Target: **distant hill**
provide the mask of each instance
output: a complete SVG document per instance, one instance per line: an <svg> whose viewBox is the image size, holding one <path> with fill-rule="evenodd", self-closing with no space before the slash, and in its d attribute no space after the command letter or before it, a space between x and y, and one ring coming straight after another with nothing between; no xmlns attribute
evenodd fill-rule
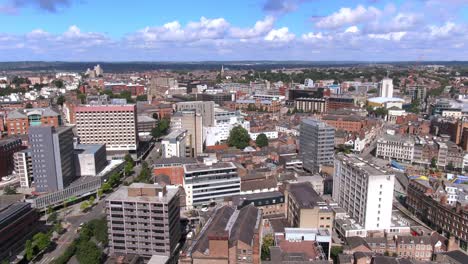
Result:
<svg viewBox="0 0 468 264"><path fill-rule="evenodd" d="M24 61L22 62L0 62L0 71L66 71L83 72L88 68L92 68L95 64L100 64L103 68L105 72L111 72L115 73L124 72L136 72L156 70L194 70L198 69L209 70L219 70L222 66L233 70L246 69L262 70L284 68L311 67L331 67L354 66L366 66L380 64L389 64L397 66L420 65L426 65L435 64L451 66L468 66L468 62L462 61L438 61L416 62L409 61L405 62L376 62L354 61L320 61L316 62L308 61L210 61L188 62L64 62Z"/></svg>

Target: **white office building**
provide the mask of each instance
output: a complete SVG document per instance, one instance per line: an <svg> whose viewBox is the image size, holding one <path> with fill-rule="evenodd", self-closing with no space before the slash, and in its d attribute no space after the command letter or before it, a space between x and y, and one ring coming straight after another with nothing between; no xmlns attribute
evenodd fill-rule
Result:
<svg viewBox="0 0 468 264"><path fill-rule="evenodd" d="M414 156L414 151L415 143L413 138L399 135L399 136L387 134L377 140L376 156L385 159L395 159L401 161L408 162L412 163Z"/></svg>
<svg viewBox="0 0 468 264"><path fill-rule="evenodd" d="M162 158L179 157L185 157L190 156L190 149L188 149L187 140L187 130L182 129L174 130L163 138L161 142L162 152Z"/></svg>
<svg viewBox="0 0 468 264"><path fill-rule="evenodd" d="M379 95L379 97L388 98L392 98L393 96L393 80L389 78L384 78L380 84Z"/></svg>
<svg viewBox="0 0 468 264"><path fill-rule="evenodd" d="M231 130L236 126L240 125L248 131L249 131L250 127L250 122L245 120L239 111L232 111L219 108L215 108L215 119L214 126L208 127L204 127L205 138L205 142L206 146L212 146L223 142L227 140L229 136Z"/></svg>
<svg viewBox="0 0 468 264"><path fill-rule="evenodd" d="M353 154L344 154L340 153L335 156L335 161L333 183L333 199L361 226L366 230L377 230L390 229L392 226L392 207L394 184L395 179L393 175Z"/></svg>

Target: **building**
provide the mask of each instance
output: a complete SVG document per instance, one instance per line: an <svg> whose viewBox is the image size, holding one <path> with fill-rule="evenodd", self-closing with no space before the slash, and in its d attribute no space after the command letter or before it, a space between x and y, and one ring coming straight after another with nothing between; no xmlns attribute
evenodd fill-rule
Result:
<svg viewBox="0 0 468 264"><path fill-rule="evenodd" d="M363 118L357 115L326 115L322 117L322 121L338 130L343 130L347 132L359 132L364 126Z"/></svg>
<svg viewBox="0 0 468 264"><path fill-rule="evenodd" d="M80 139L80 144L106 144L106 151L136 151L138 146L138 137L136 113L136 106L132 104L126 105L83 105L75 107L76 119L76 125L77 133Z"/></svg>
<svg viewBox="0 0 468 264"><path fill-rule="evenodd" d="M300 152L303 162L303 166L307 171L316 172L320 171L321 165L329 165L333 164L334 146L335 129L323 122L312 119L304 119L301 124L300 133Z"/></svg>
<svg viewBox="0 0 468 264"><path fill-rule="evenodd" d="M172 157L170 158L162 158L158 159L153 162L153 175L157 176L164 175L168 176L171 185L176 185L183 186L184 182L184 171L183 164L197 164L197 160L193 158L187 157Z"/></svg>
<svg viewBox="0 0 468 264"><path fill-rule="evenodd" d="M395 179L394 175L387 172L353 154L338 154L335 159L333 182L333 198L338 204L341 207L366 230L375 230L390 229L392 216L393 188Z"/></svg>
<svg viewBox="0 0 468 264"><path fill-rule="evenodd" d="M8 138L4 139L0 139L0 178L6 176L10 175L13 171L14 167L14 153L19 151L23 149L22 142L23 141L19 138Z"/></svg>
<svg viewBox="0 0 468 264"><path fill-rule="evenodd" d="M0 208L0 259L5 260L11 257L12 251L16 250L17 243L24 239L31 232L35 230L39 217L39 216L29 203L17 202L4 207Z"/></svg>
<svg viewBox="0 0 468 264"><path fill-rule="evenodd" d="M388 98L392 98L393 96L393 80L390 78L384 78L381 82L379 88L379 97Z"/></svg>
<svg viewBox="0 0 468 264"><path fill-rule="evenodd" d="M453 191L451 184L447 189L447 184L436 181L431 181L422 178L411 180L407 188L407 203L409 211L414 214L432 228L437 231L455 238L457 243L463 251L467 251L468 247L468 230L466 227L466 219L468 219L468 202L467 204L468 190L463 183L458 185L462 191Z"/></svg>
<svg viewBox="0 0 468 264"><path fill-rule="evenodd" d="M285 210L285 203L284 194L278 191L274 191L272 192L265 192L237 195L232 197L232 205L233 205L240 209L251 204L260 209L264 218L284 216Z"/></svg>
<svg viewBox="0 0 468 264"><path fill-rule="evenodd" d="M211 217L197 236L186 247L182 252L179 258L179 264L206 263L224 263L229 264L246 263L261 264L260 256L262 233L262 212L251 204L240 209L225 205L227 206L217 207Z"/></svg>
<svg viewBox="0 0 468 264"><path fill-rule="evenodd" d="M39 126L44 125L57 127L62 125L62 121L61 116L59 112L49 107L45 108L39 108L19 109L9 112L6 118L6 124L8 132L8 135L16 135L27 134L29 127L34 126Z"/></svg>
<svg viewBox="0 0 468 264"><path fill-rule="evenodd" d="M456 250L448 252L442 253L436 255L436 259L437 263L462 264L467 263L468 263L468 255L465 253L459 250Z"/></svg>
<svg viewBox="0 0 468 264"><path fill-rule="evenodd" d="M14 170L20 181L20 187L23 188L31 188L34 181L33 175L32 164L31 151L27 149L25 150L19 151L14 153Z"/></svg>
<svg viewBox="0 0 468 264"><path fill-rule="evenodd" d="M137 128L139 133L141 134L145 134L149 135L152 131L157 125L157 120L149 116L145 115L138 115L137 120Z"/></svg>
<svg viewBox="0 0 468 264"><path fill-rule="evenodd" d="M34 126L29 128L29 141L31 154L32 168L34 179L34 187L36 192L51 192L64 189L67 186L74 180L75 176L73 139L74 135L72 126L68 127L62 127L56 128L52 126Z"/></svg>
<svg viewBox="0 0 468 264"><path fill-rule="evenodd" d="M240 125L248 131L250 130L250 122L245 120L240 111L228 110L227 109L215 108L215 122L214 126L210 127L204 127L206 142L205 141L206 146L212 146L224 142L228 139L231 129L236 126Z"/></svg>
<svg viewBox="0 0 468 264"><path fill-rule="evenodd" d="M175 78L167 77L155 77L151 79L147 92L148 101L150 102L155 98L161 98L166 92L168 90L172 88L176 88L178 87L178 83L176 79Z"/></svg>
<svg viewBox="0 0 468 264"><path fill-rule="evenodd" d="M329 207L317 193L309 182L304 182L300 183L294 183L288 185L285 192L286 206L286 214L288 222L292 227L307 228L326 228L331 232L333 224L333 212Z"/></svg>
<svg viewBox="0 0 468 264"><path fill-rule="evenodd" d="M237 168L232 162L221 162L215 163L207 162L200 164L194 164L184 165L184 187L186 191L186 204L188 208L195 207L208 204L215 201L221 201L225 198L233 195L240 194L241 186L240 179L238 175Z"/></svg>
<svg viewBox="0 0 468 264"><path fill-rule="evenodd" d="M203 117L199 114L194 111L185 111L181 112L176 112L171 119L171 125L170 123L171 130L187 130L187 135L186 144L191 147L190 156L196 157L203 152L204 137L203 128Z"/></svg>
<svg viewBox="0 0 468 264"><path fill-rule="evenodd" d="M77 144L74 149L75 155L75 167L77 176L95 176L99 174L107 165L106 145L100 144L86 144L88 145L81 144Z"/></svg>
<svg viewBox="0 0 468 264"><path fill-rule="evenodd" d="M328 103L326 99L324 98L305 98L301 97L294 100L294 108L299 111L303 112L324 113L326 112L328 107Z"/></svg>
<svg viewBox="0 0 468 264"><path fill-rule="evenodd" d="M385 159L394 159L411 163L413 161L414 153L415 143L412 137L404 136L398 135L400 136L386 134L377 140L376 156Z"/></svg>
<svg viewBox="0 0 468 264"><path fill-rule="evenodd" d="M422 104L426 99L427 94L427 90L426 86L418 85L413 85L415 86L410 86L407 88L407 92L408 92L412 100L412 101L417 100L419 100Z"/></svg>
<svg viewBox="0 0 468 264"><path fill-rule="evenodd" d="M190 148L187 143L187 130L173 130L161 140L162 152L162 158L179 157L189 157L191 153Z"/></svg>
<svg viewBox="0 0 468 264"><path fill-rule="evenodd" d="M215 125L215 111L214 102L212 101L192 101L188 102L179 102L175 104L176 110L177 111L194 111L202 116L203 124L203 126L210 127Z"/></svg>
<svg viewBox="0 0 468 264"><path fill-rule="evenodd" d="M333 111L345 108L354 108L355 106L354 98L346 97L331 97L327 98L327 112L332 111Z"/></svg>
<svg viewBox="0 0 468 264"><path fill-rule="evenodd" d="M180 224L179 189L176 187L163 187L158 185L137 183L134 183L129 186L123 186L109 196L106 200L106 209L108 225L109 247L112 254L119 255L136 254L148 258L154 255L172 256L176 249L181 235Z"/></svg>

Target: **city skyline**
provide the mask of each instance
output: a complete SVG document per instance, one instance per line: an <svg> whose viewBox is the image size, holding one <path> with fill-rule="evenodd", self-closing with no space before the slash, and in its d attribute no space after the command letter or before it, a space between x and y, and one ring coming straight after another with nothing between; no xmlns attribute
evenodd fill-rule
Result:
<svg viewBox="0 0 468 264"><path fill-rule="evenodd" d="M180 1L157 3L150 1L139 1L138 5L131 5L127 2L58 0L6 0L0 2L0 21L3 26L0 30L0 56L2 61L30 61L34 60L55 61L202 61L245 60L374 61L468 60L465 44L467 40L468 0L421 0L403 1L363 0L359 1L281 0L217 2L213 1L196 2Z"/></svg>

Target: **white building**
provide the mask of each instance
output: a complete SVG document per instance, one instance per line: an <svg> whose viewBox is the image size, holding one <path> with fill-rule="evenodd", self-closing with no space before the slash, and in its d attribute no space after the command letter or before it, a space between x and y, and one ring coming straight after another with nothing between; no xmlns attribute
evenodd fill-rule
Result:
<svg viewBox="0 0 468 264"><path fill-rule="evenodd" d="M376 230L389 229L392 225L392 209L394 182L394 175L390 174L376 166L365 161L359 157L353 154L339 154L335 156L335 168L333 180L333 198L338 204L342 208L366 230Z"/></svg>
<svg viewBox="0 0 468 264"><path fill-rule="evenodd" d="M253 132L249 132L250 137L252 140L256 140L257 137L261 134L265 134L268 139L277 139L278 137L278 131L274 130L276 131L271 131Z"/></svg>
<svg viewBox="0 0 468 264"><path fill-rule="evenodd" d="M231 130L236 126L240 125L248 131L250 130L250 122L244 120L244 118L239 111L232 111L219 108L215 108L215 119L214 126L208 127L204 127L205 138L205 142L206 146L212 146L227 140L229 136Z"/></svg>
<svg viewBox="0 0 468 264"><path fill-rule="evenodd" d="M314 87L314 81L311 79L305 79L304 84L305 87L310 88Z"/></svg>
<svg viewBox="0 0 468 264"><path fill-rule="evenodd" d="M415 143L413 138L405 136L399 136L387 134L377 140L376 156L385 159L395 159L401 161L408 162L412 163L414 156L414 149Z"/></svg>
<svg viewBox="0 0 468 264"><path fill-rule="evenodd" d="M178 130L174 130L163 138L161 142L162 150L162 158L179 157L186 157L187 151L191 152L187 148L187 130L179 129Z"/></svg>
<svg viewBox="0 0 468 264"><path fill-rule="evenodd" d="M394 97L393 96L393 80L389 78L384 78L380 84L379 95L379 97L390 98Z"/></svg>

